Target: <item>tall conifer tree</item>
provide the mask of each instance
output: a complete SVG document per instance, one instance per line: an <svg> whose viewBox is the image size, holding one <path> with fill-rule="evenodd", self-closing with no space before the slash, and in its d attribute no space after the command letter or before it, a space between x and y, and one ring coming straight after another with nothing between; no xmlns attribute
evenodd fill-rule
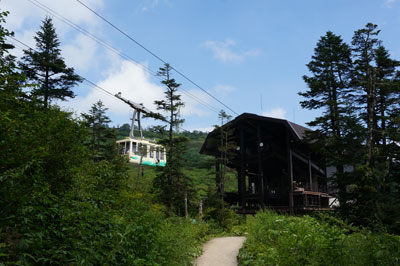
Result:
<svg viewBox="0 0 400 266"><path fill-rule="evenodd" d="M376 113L375 126L377 133L375 140L376 145L382 146L386 151L386 146L393 141L399 141L395 134L395 128L391 127L396 125L396 116L400 115L396 109L396 106L399 107L400 101L400 76L397 68L400 67L400 62L396 60L391 59L388 51L382 46L381 46L376 49L376 58L375 63L377 70L377 76L376 107L375 115Z"/></svg>
<svg viewBox="0 0 400 266"><path fill-rule="evenodd" d="M354 156L359 151L361 140L357 140L356 136L359 135L360 127L354 114L354 109L352 106L352 95L353 91L350 85L350 80L352 68L351 51L350 47L338 36L329 31L323 36L322 36L318 42L311 60L307 65L311 75L302 77L309 88L306 92L298 93L307 99L301 102L302 108L313 109L319 109L323 110L323 114L307 124L317 129L308 136L318 152L323 154L326 159L327 166L336 166L336 174L333 180L339 193L339 199L342 203L346 201L346 186L350 181L344 172L345 164L354 164Z"/></svg>
<svg viewBox="0 0 400 266"><path fill-rule="evenodd" d="M161 169L154 182L154 186L158 194L161 201L166 205L170 211L174 207L178 214L182 212L182 203L184 203L184 197L192 195L192 186L190 178L183 173L184 160L183 155L187 149L186 145L188 140L186 137L176 136L173 130L179 130L179 128L184 121L184 119L180 118L180 110L184 105L178 92L178 88L182 85L175 81L171 76L172 67L168 64L166 64L160 68L158 75L163 78L161 82L165 87L165 99L155 101L158 110L162 111L166 115L162 115L158 118L168 123L164 128L167 128L168 132L168 137L162 140L161 143L167 149L167 163L165 167Z"/></svg>
<svg viewBox="0 0 400 266"><path fill-rule="evenodd" d="M377 24L368 23L365 28L355 31L352 41L353 54L355 58L354 65L352 85L359 91L359 104L361 108L361 114L365 121L366 125L366 132L365 136L366 140L367 156L367 167L373 167L374 147L374 141L376 138L376 115L377 93L377 68L373 65L377 57L376 51L382 42L376 38L380 32L377 28Z"/></svg>
<svg viewBox="0 0 400 266"><path fill-rule="evenodd" d="M73 68L68 68L65 63L64 58L61 57L60 43L58 38L51 18L46 16L40 29L34 38L36 42L36 49L24 50L24 56L20 65L24 74L26 74L28 79L37 84L37 88L33 89L33 94L43 99L44 107L47 109L52 99L57 99L64 100L67 98L72 98L75 96L71 88L83 80L79 76L75 74Z"/></svg>
<svg viewBox="0 0 400 266"><path fill-rule="evenodd" d="M299 94L308 99L301 102L302 107L309 109L324 109L324 114L308 124L318 129L309 135L317 151L324 153L328 166L336 166L336 175L334 181L339 187L340 213L352 222L366 226L384 224L392 231L396 232L400 230L396 223L400 206L399 193L400 181L398 177L400 171L399 156L400 152L399 145L399 92L399 62L390 58L389 52L381 45L381 41L377 38L379 31L376 24L369 23L362 29L355 31L351 48L342 42L340 38L328 32L318 43L312 61L307 65L313 76L303 76L309 88L307 92ZM346 166L354 166L349 171L345 171Z"/></svg>
<svg viewBox="0 0 400 266"><path fill-rule="evenodd" d="M358 178L356 183L356 199L354 209L355 216L366 225L377 222L386 224L392 227L390 220L394 213L398 213L400 202L397 196L392 192L399 189L399 181L395 173L399 164L397 159L399 152L398 118L399 94L398 71L399 62L390 58L389 52L382 46L382 42L377 37L380 32L375 24L369 23L362 29L355 31L352 42L355 61L355 69L353 73L353 85L359 92L358 100L360 109L360 118L365 121L365 144L367 150L365 164L359 166ZM393 212L394 205L397 210Z"/></svg>

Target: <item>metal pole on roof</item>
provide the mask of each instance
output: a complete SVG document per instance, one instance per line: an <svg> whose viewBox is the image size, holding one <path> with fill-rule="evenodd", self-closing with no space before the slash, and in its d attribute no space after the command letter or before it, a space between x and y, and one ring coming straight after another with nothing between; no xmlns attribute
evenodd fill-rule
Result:
<svg viewBox="0 0 400 266"><path fill-rule="evenodd" d="M124 102L134 109L131 126L130 136L133 140L134 136L134 128L136 117L137 115L138 128L140 136L140 138L144 139L143 138L143 136L141 124L141 113L149 114L152 113L151 111L143 106L143 104L139 103L139 104L126 99L121 96L121 92L117 93L119 94L115 94L115 98L116 97Z"/></svg>

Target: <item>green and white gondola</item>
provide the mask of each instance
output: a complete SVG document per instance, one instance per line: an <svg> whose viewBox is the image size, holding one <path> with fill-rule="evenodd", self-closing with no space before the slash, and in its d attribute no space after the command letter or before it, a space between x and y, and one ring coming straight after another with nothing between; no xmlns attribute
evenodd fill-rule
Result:
<svg viewBox="0 0 400 266"><path fill-rule="evenodd" d="M130 133L128 137L122 140L117 141L118 148L120 154L129 157L129 162L143 165L156 166L166 166L166 155L165 150L163 146L155 143L156 142L143 138L141 123L140 121L142 112L146 114L151 114L152 112L141 104L135 103L126 99L121 96L121 93L119 93L114 96L127 104L134 109L131 121L132 120ZM134 137L135 122L137 122L137 128L139 132L140 137Z"/></svg>
<svg viewBox="0 0 400 266"><path fill-rule="evenodd" d="M125 139L117 141L118 146L120 154L128 156L129 162L139 164L153 166L166 166L166 156L165 151L163 146L157 144L152 141L145 139L138 139L134 138L134 139L128 137Z"/></svg>

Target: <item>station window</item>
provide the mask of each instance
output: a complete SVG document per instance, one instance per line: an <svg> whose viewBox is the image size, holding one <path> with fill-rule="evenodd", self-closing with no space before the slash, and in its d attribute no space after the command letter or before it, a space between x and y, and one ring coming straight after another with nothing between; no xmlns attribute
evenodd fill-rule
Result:
<svg viewBox="0 0 400 266"><path fill-rule="evenodd" d="M126 142L126 147L125 154L129 154L130 152L130 146L131 142L129 141L130 142Z"/></svg>

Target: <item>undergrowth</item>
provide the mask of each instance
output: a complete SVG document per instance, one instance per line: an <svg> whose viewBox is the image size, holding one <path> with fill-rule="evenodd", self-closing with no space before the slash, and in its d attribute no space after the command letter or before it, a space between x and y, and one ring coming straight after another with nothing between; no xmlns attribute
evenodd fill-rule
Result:
<svg viewBox="0 0 400 266"><path fill-rule="evenodd" d="M280 215L270 211L257 214L254 218L250 217L248 221L248 232L247 239L239 254L240 266L265 265L361 265L400 265L400 236L383 233L374 233L368 230L353 227L344 223L315 218L308 216L296 217Z"/></svg>

